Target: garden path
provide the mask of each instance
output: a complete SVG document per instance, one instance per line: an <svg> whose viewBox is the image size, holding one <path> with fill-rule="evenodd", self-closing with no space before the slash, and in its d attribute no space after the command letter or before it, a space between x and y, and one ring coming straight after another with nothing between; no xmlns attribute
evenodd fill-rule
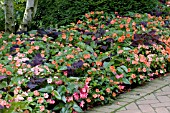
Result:
<svg viewBox="0 0 170 113"><path fill-rule="evenodd" d="M145 84L147 85L136 87L138 88L133 89L129 92L119 95L115 102L113 104L104 106L96 107L95 108L91 110L86 112L87 113L170 113L170 74L168 74L168 75L164 77L158 78L148 83Z"/></svg>

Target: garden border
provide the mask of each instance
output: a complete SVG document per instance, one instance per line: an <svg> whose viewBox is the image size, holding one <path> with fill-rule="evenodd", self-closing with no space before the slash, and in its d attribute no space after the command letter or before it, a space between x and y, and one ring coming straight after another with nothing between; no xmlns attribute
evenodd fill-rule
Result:
<svg viewBox="0 0 170 113"><path fill-rule="evenodd" d="M160 89L169 85L170 83L170 81L167 80L170 79L170 75L169 73L164 76L159 78L157 78L154 80L150 82L148 82L144 85L143 86L139 86L133 89L129 92L124 93L118 96L114 103L108 105L100 106L94 108L90 110L85 112L86 113L115 113L121 109L122 108L142 98Z"/></svg>

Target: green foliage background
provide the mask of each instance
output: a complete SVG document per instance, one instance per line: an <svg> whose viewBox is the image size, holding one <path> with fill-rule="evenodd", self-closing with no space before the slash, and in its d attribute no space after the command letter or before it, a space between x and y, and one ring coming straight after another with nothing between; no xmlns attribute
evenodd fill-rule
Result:
<svg viewBox="0 0 170 113"><path fill-rule="evenodd" d="M126 14L128 11L138 13L143 13L148 12L154 9L158 4L158 0L152 0L152 2L149 0L73 0L43 0L39 1L39 3L38 10L36 16L36 17L34 20L34 26L40 25L40 24L44 27L46 27L50 25L53 25L58 24L59 26L62 25L70 24L71 22L75 22L83 15L88 12L93 11L101 11L108 12L108 13L117 11L118 12L121 14Z"/></svg>
<svg viewBox="0 0 170 113"><path fill-rule="evenodd" d="M148 12L153 10L154 9L159 5L158 0L152 0L152 2L149 0L39 0L38 8L37 11L36 16L33 21L32 23L32 27L29 28L32 29L36 29L39 27L52 27L56 27L55 25L59 26L64 25L70 24L71 22L75 22L80 19L81 19L81 16L88 12L93 11L103 11L109 13L117 11L118 13L122 15L127 14L127 12L142 13ZM16 17L16 30L22 19L25 7L26 0L14 0L15 11ZM1 7L0 9L0 30L4 30L4 13ZM2 0L0 0L0 1L4 1Z"/></svg>

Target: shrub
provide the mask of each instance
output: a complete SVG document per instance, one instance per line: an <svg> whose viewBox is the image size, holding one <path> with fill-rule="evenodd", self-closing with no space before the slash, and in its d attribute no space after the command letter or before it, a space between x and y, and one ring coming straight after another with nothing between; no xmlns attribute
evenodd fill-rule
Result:
<svg viewBox="0 0 170 113"><path fill-rule="evenodd" d="M5 21L3 8L2 10L0 7L0 31L4 31L5 29L5 23L4 25Z"/></svg>
<svg viewBox="0 0 170 113"><path fill-rule="evenodd" d="M72 22L76 22L81 16L90 11L103 11L109 13L117 11L120 14L125 14L129 11L132 12L143 13L148 12L154 9L158 4L158 0L152 0L152 2L149 1L151 0L139 0L141 1L135 0L91 0L73 0L75 1L69 0L42 0L39 2L38 11L34 20L34 26L42 24L45 28L46 27L50 25L54 25L56 24L59 26L69 24Z"/></svg>

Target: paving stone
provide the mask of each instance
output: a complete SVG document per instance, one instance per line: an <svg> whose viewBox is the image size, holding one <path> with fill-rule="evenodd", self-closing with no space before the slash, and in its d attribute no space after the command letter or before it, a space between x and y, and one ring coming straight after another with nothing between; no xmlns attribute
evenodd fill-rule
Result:
<svg viewBox="0 0 170 113"><path fill-rule="evenodd" d="M114 111L114 109L110 109L103 107L99 108L94 110L98 113L99 112L105 113L109 113L113 111Z"/></svg>
<svg viewBox="0 0 170 113"><path fill-rule="evenodd" d="M170 90L170 86L169 85L167 86L162 88L161 90L165 92Z"/></svg>
<svg viewBox="0 0 170 113"><path fill-rule="evenodd" d="M140 96L132 95L127 95L125 94L123 95L124 94L120 95L121 100L123 98L127 98L134 99L135 100L140 98Z"/></svg>
<svg viewBox="0 0 170 113"><path fill-rule="evenodd" d="M140 88L136 89L136 91L146 93L150 93L156 89L155 87L155 89L151 87L147 87L149 88Z"/></svg>
<svg viewBox="0 0 170 113"><path fill-rule="evenodd" d="M109 109L113 109L113 110L117 109L121 107L121 105L111 104L113 105L102 106Z"/></svg>
<svg viewBox="0 0 170 113"><path fill-rule="evenodd" d="M163 102L165 103L160 103L150 104L151 106L156 108L157 107L170 107L170 102Z"/></svg>
<svg viewBox="0 0 170 113"><path fill-rule="evenodd" d="M140 109L142 112L146 112L151 113L149 112L154 112L154 110L149 104L147 105L138 105Z"/></svg>
<svg viewBox="0 0 170 113"><path fill-rule="evenodd" d="M123 111L118 111L114 113L143 113L139 110L127 110Z"/></svg>
<svg viewBox="0 0 170 113"><path fill-rule="evenodd" d="M157 96L162 95L162 96L166 95L170 95L170 91L166 91L168 92L156 92L155 95Z"/></svg>
<svg viewBox="0 0 170 113"><path fill-rule="evenodd" d="M136 101L142 101L147 100L145 98L141 98Z"/></svg>
<svg viewBox="0 0 170 113"><path fill-rule="evenodd" d="M122 98L118 100L121 102L131 102L135 100L132 98Z"/></svg>
<svg viewBox="0 0 170 113"><path fill-rule="evenodd" d="M118 110L116 111L123 111L127 110L126 107L124 107Z"/></svg>
<svg viewBox="0 0 170 113"><path fill-rule="evenodd" d="M156 113L169 113L168 109L164 108L166 107L161 107L159 108L155 108Z"/></svg>
<svg viewBox="0 0 170 113"><path fill-rule="evenodd" d="M170 113L170 107L166 107L169 111Z"/></svg>
<svg viewBox="0 0 170 113"><path fill-rule="evenodd" d="M132 110L139 109L138 106L134 103L132 103L128 105L125 107L127 110Z"/></svg>
<svg viewBox="0 0 170 113"><path fill-rule="evenodd" d="M150 104L159 103L159 101L154 99L155 100L149 100L139 101L135 102L140 105L146 104Z"/></svg>
<svg viewBox="0 0 170 113"><path fill-rule="evenodd" d="M150 100L155 99L156 99L155 95L154 94L150 94L144 97L144 98L148 100L152 99Z"/></svg>
<svg viewBox="0 0 170 113"><path fill-rule="evenodd" d="M115 102L116 105L122 105L120 106L128 104L130 102L122 102L118 100L118 101Z"/></svg>
<svg viewBox="0 0 170 113"><path fill-rule="evenodd" d="M170 102L170 98L167 96L157 96L157 99L161 102ZM170 90L170 89L169 88L169 90Z"/></svg>
<svg viewBox="0 0 170 113"><path fill-rule="evenodd" d="M138 91L135 91L127 93L127 95L131 95L140 97L146 95L147 93L146 92Z"/></svg>

